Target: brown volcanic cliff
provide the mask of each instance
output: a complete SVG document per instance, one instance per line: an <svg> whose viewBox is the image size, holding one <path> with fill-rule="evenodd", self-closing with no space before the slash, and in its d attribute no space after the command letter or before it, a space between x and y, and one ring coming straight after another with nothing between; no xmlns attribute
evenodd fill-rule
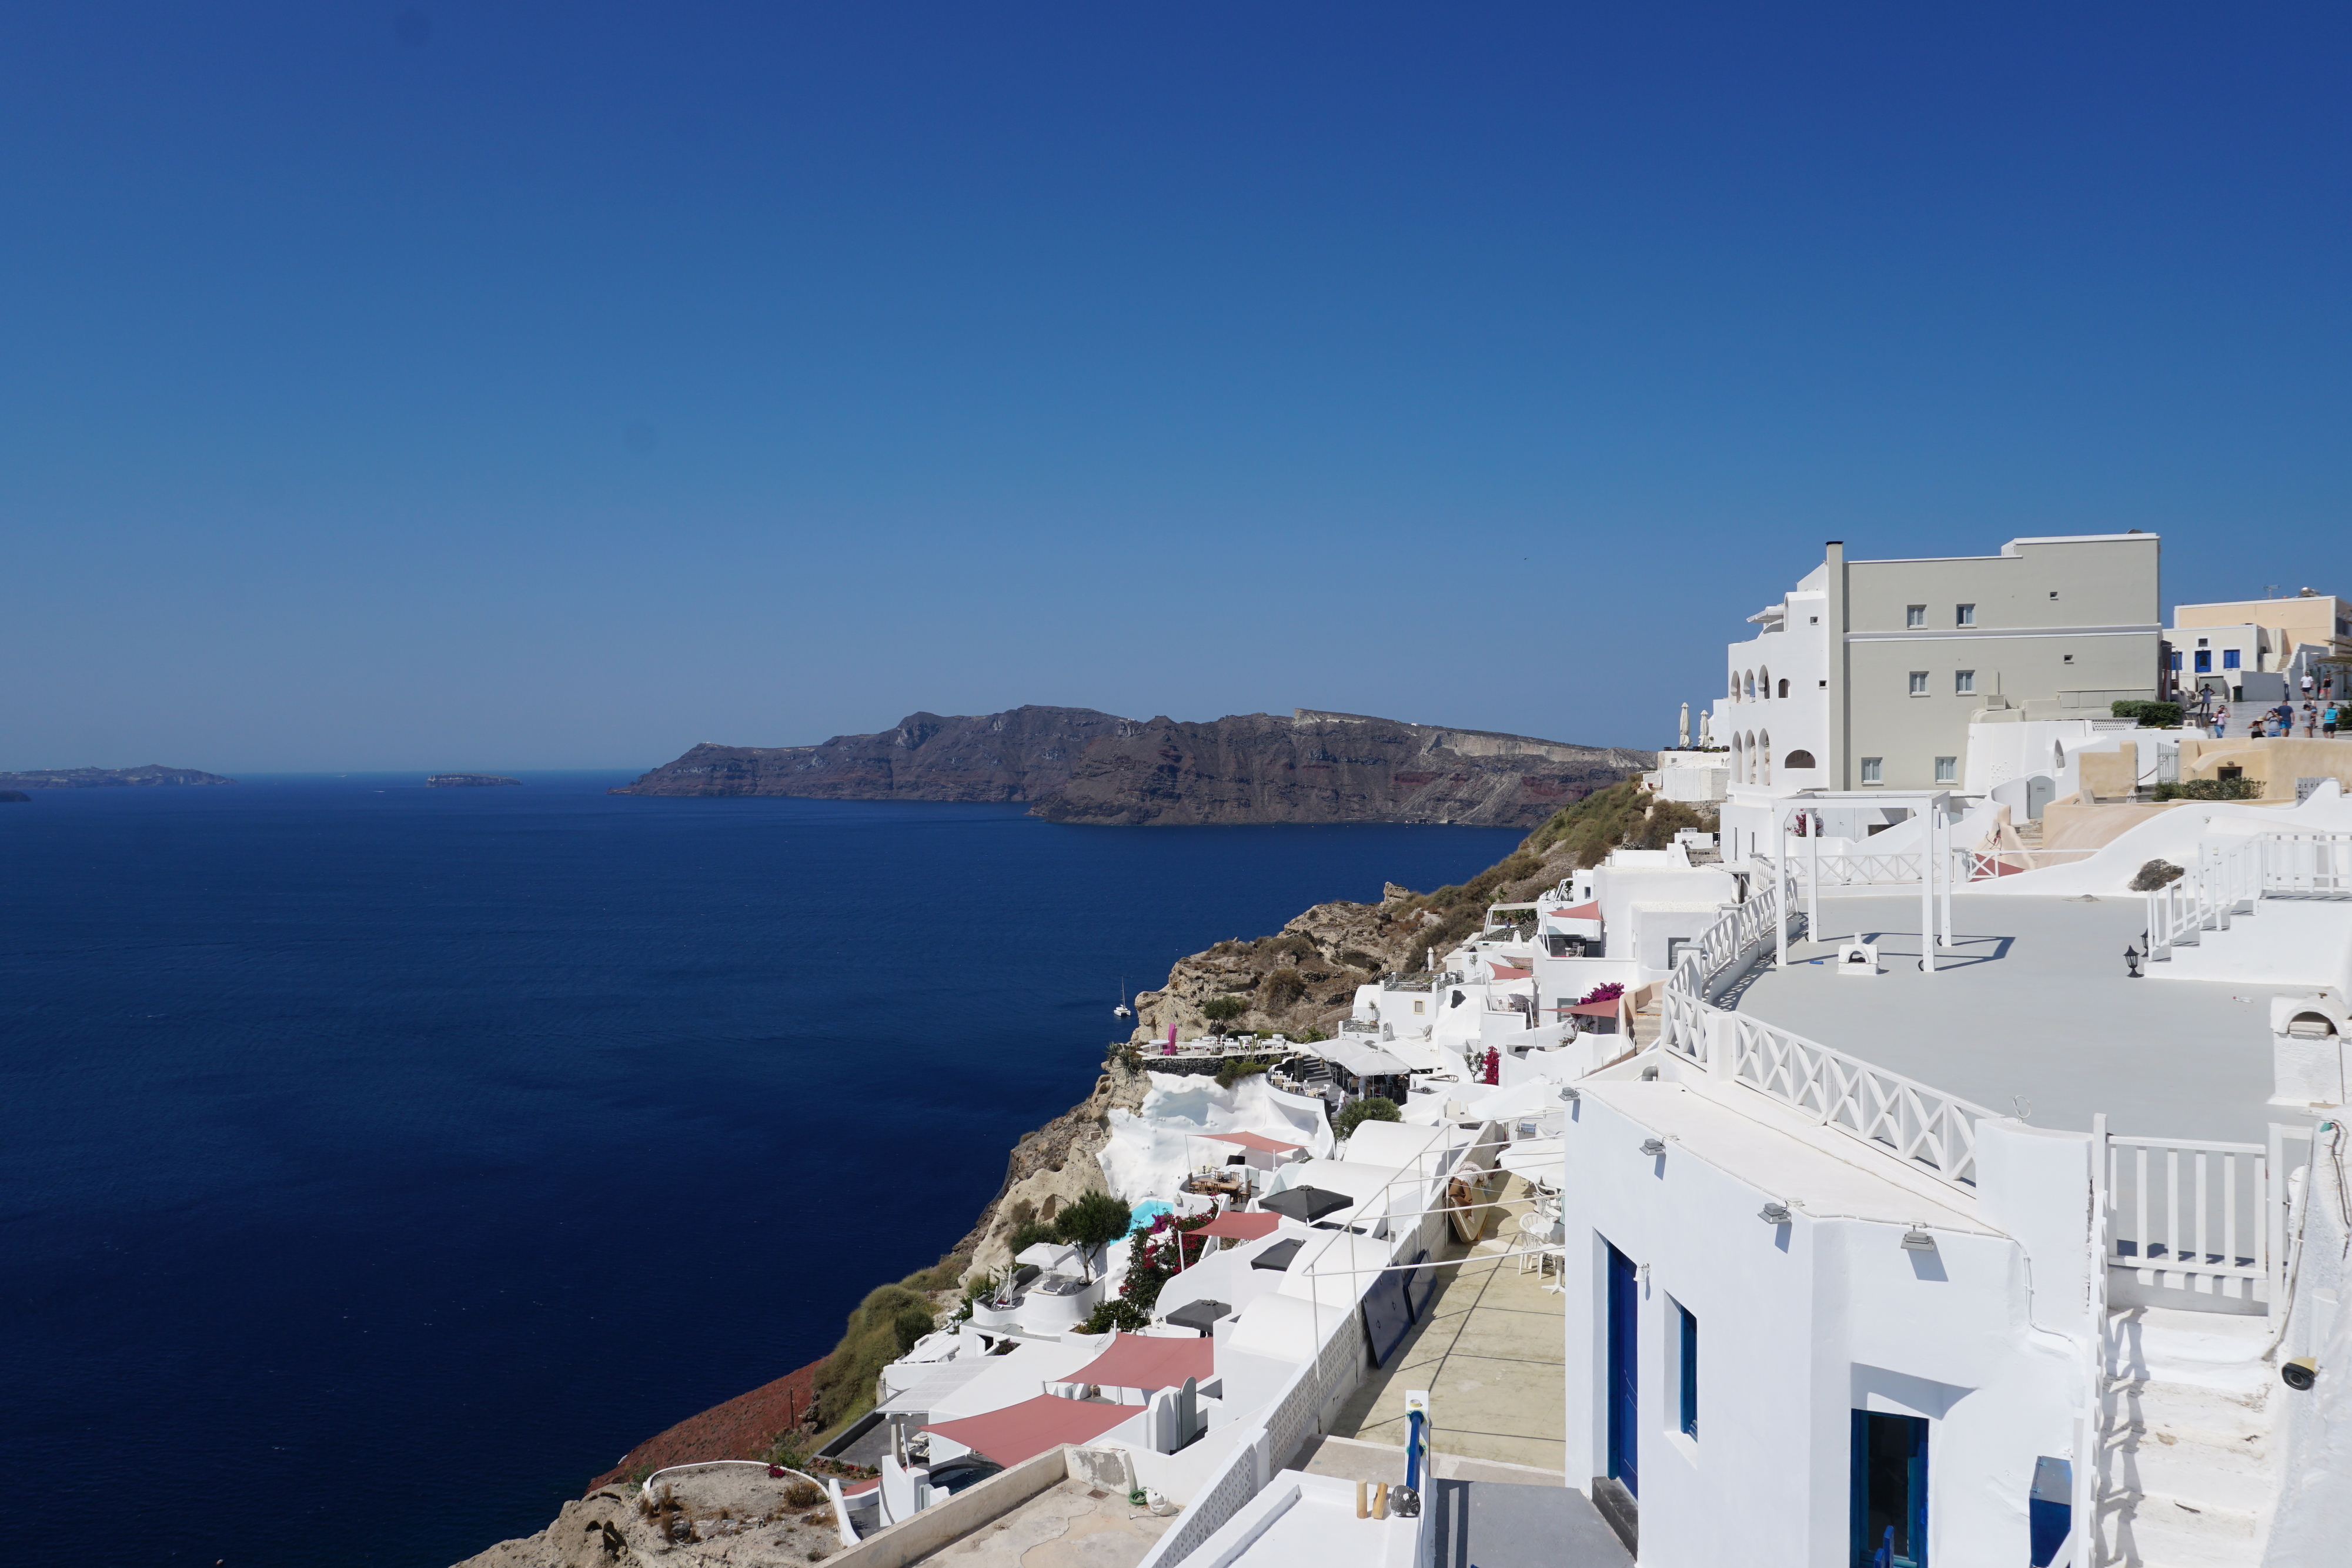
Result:
<svg viewBox="0 0 2352 1568"><path fill-rule="evenodd" d="M1033 814L1058 821L1118 825L1378 821L1534 827L1563 805L1653 762L1649 753L1300 709L1292 716L1234 715L1210 723L1139 722L1087 709L1027 706L994 715L952 718L919 712L881 735L836 737L818 746L779 747L699 747L614 792L696 796L782 795L835 799L1031 802Z"/></svg>

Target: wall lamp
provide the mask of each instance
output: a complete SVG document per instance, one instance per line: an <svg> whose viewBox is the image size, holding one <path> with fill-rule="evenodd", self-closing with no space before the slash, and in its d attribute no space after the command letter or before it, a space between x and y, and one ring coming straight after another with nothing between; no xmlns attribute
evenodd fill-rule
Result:
<svg viewBox="0 0 2352 1568"><path fill-rule="evenodd" d="M1565 1103L1573 1103L1580 1100L1580 1090L1573 1085L1562 1086L1559 1092L1559 1098Z"/></svg>
<svg viewBox="0 0 2352 1568"><path fill-rule="evenodd" d="M2128 944L2123 955L2127 969L2127 977L2141 977L2140 966L2143 955L2133 946Z"/></svg>
<svg viewBox="0 0 2352 1568"><path fill-rule="evenodd" d="M1768 1201L1759 1211L1759 1218L1767 1223L1776 1226L1790 1223L1792 1218L1791 1211L1788 1206L1777 1201Z"/></svg>
<svg viewBox="0 0 2352 1568"><path fill-rule="evenodd" d="M1904 1249L1917 1251L1932 1251L1936 1249L1935 1238L1924 1228L1924 1222L1916 1222L1904 1233L1900 1244Z"/></svg>
<svg viewBox="0 0 2352 1568"><path fill-rule="evenodd" d="M1644 1155L1656 1156L1665 1154L1666 1146L1663 1139L1654 1136L1644 1140L1640 1146L1642 1152Z"/></svg>

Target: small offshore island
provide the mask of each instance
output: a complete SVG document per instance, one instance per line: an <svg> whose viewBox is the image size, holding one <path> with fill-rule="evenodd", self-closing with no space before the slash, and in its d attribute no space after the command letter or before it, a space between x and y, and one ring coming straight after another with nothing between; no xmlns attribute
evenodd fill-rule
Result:
<svg viewBox="0 0 2352 1568"><path fill-rule="evenodd" d="M113 769L88 767L60 769L40 769L17 772L0 772L0 789L27 790L34 789L233 784L236 779L195 769L169 768L157 763L130 768Z"/></svg>
<svg viewBox="0 0 2352 1568"><path fill-rule="evenodd" d="M427 788L462 788L511 786L519 786L521 781L514 778L478 773L441 773L428 777L425 782Z"/></svg>

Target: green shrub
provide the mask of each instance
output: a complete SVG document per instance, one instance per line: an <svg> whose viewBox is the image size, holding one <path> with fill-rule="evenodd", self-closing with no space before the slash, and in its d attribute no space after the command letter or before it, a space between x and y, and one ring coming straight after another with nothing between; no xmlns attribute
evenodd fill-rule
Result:
<svg viewBox="0 0 2352 1568"><path fill-rule="evenodd" d="M1222 1025L1240 1018L1247 1009L1246 1003L1235 997L1217 997L1204 1003L1201 1010L1203 1018L1213 1024Z"/></svg>
<svg viewBox="0 0 2352 1568"><path fill-rule="evenodd" d="M891 1321L900 1355L906 1354L922 1338L933 1332L936 1325L934 1312L928 1304L910 1304L898 1309Z"/></svg>
<svg viewBox="0 0 2352 1568"><path fill-rule="evenodd" d="M1339 1112L1334 1124L1336 1136L1343 1139L1349 1137L1359 1124L1366 1121L1394 1123L1402 1122L1399 1107L1386 1097L1371 1096L1350 1101Z"/></svg>
<svg viewBox="0 0 2352 1568"><path fill-rule="evenodd" d="M1269 1070L1270 1062L1252 1058L1229 1060L1223 1064L1214 1079L1221 1088L1230 1089L1242 1079L1263 1074Z"/></svg>
<svg viewBox="0 0 2352 1568"><path fill-rule="evenodd" d="M922 1294L901 1284L887 1284L873 1290L849 1316L846 1333L814 1375L814 1398L822 1426L835 1427L871 1408L877 1378L882 1366L905 1353L899 1338L899 1314L911 1308L924 1312L927 1322L930 1305Z"/></svg>
<svg viewBox="0 0 2352 1568"><path fill-rule="evenodd" d="M1132 1333L1150 1327L1150 1312L1122 1296L1113 1296L1100 1302L1077 1331L1088 1334L1099 1334L1119 1330Z"/></svg>
<svg viewBox="0 0 2352 1568"><path fill-rule="evenodd" d="M2159 858L2146 862L2137 873L2129 885L2132 891L2149 892L2158 889L2179 879L2184 874L2183 868L2170 863Z"/></svg>
<svg viewBox="0 0 2352 1568"><path fill-rule="evenodd" d="M1033 1218L1016 1223L1008 1239L1008 1246L1014 1256L1039 1243L1059 1240L1054 1225Z"/></svg>
<svg viewBox="0 0 2352 1568"><path fill-rule="evenodd" d="M2154 799L2158 801L2177 800L2238 800L2261 799L2263 792L2262 780L2242 777L2158 783L2154 789Z"/></svg>
<svg viewBox="0 0 2352 1568"><path fill-rule="evenodd" d="M1286 1038L1297 1043L1310 1043L1325 1041L1332 1038L1327 1032L1314 1026L1307 1026L1295 1032L1287 1034Z"/></svg>
<svg viewBox="0 0 2352 1568"><path fill-rule="evenodd" d="M2174 702L2125 699L2111 702L2112 716L2135 718L2141 727L2172 728L2180 727L2184 712L2182 705Z"/></svg>

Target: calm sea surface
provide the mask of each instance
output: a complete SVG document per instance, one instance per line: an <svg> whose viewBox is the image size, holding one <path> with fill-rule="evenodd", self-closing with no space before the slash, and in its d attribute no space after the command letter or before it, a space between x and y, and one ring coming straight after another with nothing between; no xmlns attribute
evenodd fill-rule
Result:
<svg viewBox="0 0 2352 1568"><path fill-rule="evenodd" d="M1119 988L1158 985L1173 959L1221 937L1266 933L1312 902L1460 880L1508 852L1514 831L1388 827L1113 830L1045 825L1012 808L614 798L621 776L554 774L513 789L425 790L416 776L259 779L224 788L47 792L0 810L0 1470L29 1492L5 1556L16 1563L440 1565L546 1523L562 1501L642 1437L824 1353L865 1290L937 1260L992 1194L1016 1137L1089 1091Z"/></svg>

